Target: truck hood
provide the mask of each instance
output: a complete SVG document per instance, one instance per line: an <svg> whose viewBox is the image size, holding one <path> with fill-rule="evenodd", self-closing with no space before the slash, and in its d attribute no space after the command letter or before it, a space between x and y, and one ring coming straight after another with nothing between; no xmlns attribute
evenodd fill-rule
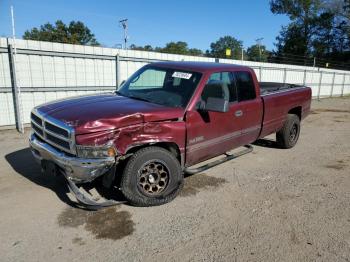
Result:
<svg viewBox="0 0 350 262"><path fill-rule="evenodd" d="M144 122L153 122L170 120L174 120L183 117L184 109L180 108L173 108L155 104L120 96L114 93L106 93L104 94L83 96L60 100L42 105L36 108L45 116L49 116L65 123L75 129L76 134L83 134L119 128L137 124Z"/></svg>

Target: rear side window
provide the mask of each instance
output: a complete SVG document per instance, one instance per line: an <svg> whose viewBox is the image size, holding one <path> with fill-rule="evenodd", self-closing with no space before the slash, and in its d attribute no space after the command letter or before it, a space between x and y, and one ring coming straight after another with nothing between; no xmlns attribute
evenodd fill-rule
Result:
<svg viewBox="0 0 350 262"><path fill-rule="evenodd" d="M235 83L231 72L216 72L218 73L214 73L210 76L207 84L216 83L214 82L219 82L227 87L229 91L229 102L233 102L237 101L237 96Z"/></svg>
<svg viewBox="0 0 350 262"><path fill-rule="evenodd" d="M251 74L248 72L239 71L234 73L235 78L236 82L238 95L238 100L241 101L251 100L256 98L256 94L255 87Z"/></svg>

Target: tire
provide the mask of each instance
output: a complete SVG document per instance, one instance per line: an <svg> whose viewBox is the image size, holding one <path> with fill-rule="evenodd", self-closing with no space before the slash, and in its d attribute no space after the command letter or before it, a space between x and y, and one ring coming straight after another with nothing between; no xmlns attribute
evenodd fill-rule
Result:
<svg viewBox="0 0 350 262"><path fill-rule="evenodd" d="M135 206L152 206L161 205L169 202L175 198L181 190L184 183L184 179L182 170L178 160L171 152L159 147L151 146L139 150L128 160L122 174L120 186L122 193L129 202L131 204Z"/></svg>
<svg viewBox="0 0 350 262"><path fill-rule="evenodd" d="M284 124L281 130L279 130L276 134L276 139L278 144L281 148L288 149L294 147L298 140L300 132L300 120L298 116L293 114L287 114L287 119Z"/></svg>

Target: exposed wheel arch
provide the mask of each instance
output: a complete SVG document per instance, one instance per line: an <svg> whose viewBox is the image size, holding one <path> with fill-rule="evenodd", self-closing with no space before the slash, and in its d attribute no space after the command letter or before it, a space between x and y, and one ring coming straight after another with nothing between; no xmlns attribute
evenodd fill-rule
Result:
<svg viewBox="0 0 350 262"><path fill-rule="evenodd" d="M289 110L288 113L289 114L293 114L298 116L299 118L299 120L301 120L302 112L302 107L300 106L296 107L295 107Z"/></svg>
<svg viewBox="0 0 350 262"><path fill-rule="evenodd" d="M163 148L172 153L178 160L182 167L183 167L184 160L184 156L181 153L179 148L177 144L173 142L151 142L153 143L148 142L143 144L137 145L131 147L126 151L125 155L133 154L137 151L143 148L150 146L155 146Z"/></svg>

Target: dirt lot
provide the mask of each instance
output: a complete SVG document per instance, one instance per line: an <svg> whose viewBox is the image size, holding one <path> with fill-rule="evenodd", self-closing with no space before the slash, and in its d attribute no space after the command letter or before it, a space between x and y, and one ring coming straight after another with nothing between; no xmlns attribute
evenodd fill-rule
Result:
<svg viewBox="0 0 350 262"><path fill-rule="evenodd" d="M27 147L28 131L24 136L12 131L0 131L0 247L1 261L63 261L67 260L106 261L350 261L350 98L313 101L313 113L303 122L300 140L296 147L290 150L276 149L273 141L264 140L255 145L253 153L198 174L186 178L186 184L181 196L163 207L139 208L123 205L94 212L73 208L66 195L67 189L63 179L41 175L39 166L35 163Z"/></svg>

